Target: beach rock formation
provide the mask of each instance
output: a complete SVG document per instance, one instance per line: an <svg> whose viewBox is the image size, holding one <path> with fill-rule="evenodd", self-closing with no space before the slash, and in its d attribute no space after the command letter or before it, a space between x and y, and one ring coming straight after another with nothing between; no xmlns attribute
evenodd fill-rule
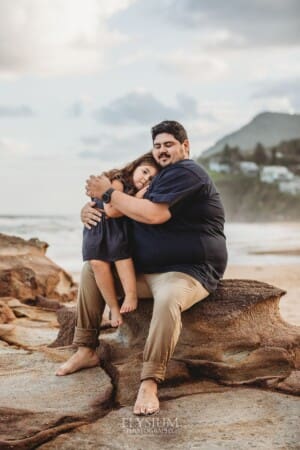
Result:
<svg viewBox="0 0 300 450"><path fill-rule="evenodd" d="M299 379L296 371L300 369L300 329L283 321L279 312L279 302L284 291L265 283L248 280L223 280L215 293L182 314L182 332L173 357L168 366L166 385L175 384L205 378L213 379L222 384L232 386L251 384L281 389L291 393L299 393ZM152 299L141 299L136 311L125 316L125 322L119 329L104 331L101 336L99 351L105 350L105 354L110 354L110 362L116 370L112 370L116 383L116 401L121 405L128 405L133 403L138 388L143 349L149 326L152 310ZM70 329L75 325L70 309L64 314L60 310L61 328L58 340L60 345L70 345L72 333ZM66 341L62 342L65 335Z"/></svg>
<svg viewBox="0 0 300 450"><path fill-rule="evenodd" d="M84 372L79 372L70 377L56 377L55 372L61 363L71 355L68 349L54 353L43 350L32 352L25 350L16 349L10 346L0 345L0 374L1 378L0 391L0 446L1 450L10 449L31 449L59 434L95 420L108 412L112 395L113 386L109 377L99 366Z"/></svg>
<svg viewBox="0 0 300 450"><path fill-rule="evenodd" d="M164 400L161 393L161 411L159 416L151 417L136 417L132 415L132 408L126 407L112 411L108 415L92 424L86 425L58 437L52 441L41 446L41 450L69 450L78 449L82 450L107 449L121 450L126 449L151 449L155 450L168 449L172 450L191 449L207 450L214 449L234 450L265 449L271 450L297 449L299 444L298 423L299 402L297 398L289 396L246 388L236 388L217 393L211 392L204 392L199 394L178 396L177 398Z"/></svg>
<svg viewBox="0 0 300 450"><path fill-rule="evenodd" d="M5 235L0 233L0 297L5 296L17 297L20 300L33 299L38 295L63 301L71 300L75 298L77 289L75 284L69 274L45 256L46 250L49 245L36 239L25 240L18 237Z"/></svg>
<svg viewBox="0 0 300 450"><path fill-rule="evenodd" d="M56 369L76 350L71 346L75 323L75 303L65 301L74 299L76 287L68 274L45 256L47 245L35 239L26 241L19 238L0 235L0 448L4 450L43 449L148 448L210 448L247 449L253 446L257 448L296 448L298 440L297 412L300 377L300 328L287 324L280 317L278 305L284 291L267 284L248 280L223 280L215 293L182 314L183 328L175 353L168 366L166 381L160 387L161 412L159 416L148 418L136 418L131 412L138 386L143 350L152 312L152 299L140 300L138 310L125 316L124 324L118 329L109 328L106 321L101 326L99 353L102 360L100 366L64 377L55 376Z"/></svg>

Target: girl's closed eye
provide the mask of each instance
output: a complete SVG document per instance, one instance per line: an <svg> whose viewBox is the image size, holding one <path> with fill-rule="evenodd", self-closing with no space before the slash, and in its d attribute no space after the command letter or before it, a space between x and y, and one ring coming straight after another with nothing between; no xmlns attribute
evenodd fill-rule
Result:
<svg viewBox="0 0 300 450"><path fill-rule="evenodd" d="M152 165L146 163L137 167L136 168L133 174L133 183L138 190L142 189L145 186L150 183L151 178L157 173L157 168Z"/></svg>

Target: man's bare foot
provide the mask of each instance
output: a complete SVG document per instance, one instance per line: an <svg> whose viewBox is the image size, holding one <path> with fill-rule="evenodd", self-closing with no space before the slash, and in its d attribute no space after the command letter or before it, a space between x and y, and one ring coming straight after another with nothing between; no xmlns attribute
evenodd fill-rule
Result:
<svg viewBox="0 0 300 450"><path fill-rule="evenodd" d="M121 307L120 312L122 314L130 312L136 309L137 307L138 301L136 293L130 293L125 295L125 298Z"/></svg>
<svg viewBox="0 0 300 450"><path fill-rule="evenodd" d="M57 376L62 376L70 374L78 371L85 368L89 368L94 367L99 365L100 361L99 357L96 352L92 349L88 347L79 347L76 353L71 356L62 366L60 366L56 373Z"/></svg>
<svg viewBox="0 0 300 450"><path fill-rule="evenodd" d="M157 383L152 379L149 379L142 381L139 390L133 412L137 415L151 415L155 413L159 412L159 401L157 395Z"/></svg>
<svg viewBox="0 0 300 450"><path fill-rule="evenodd" d="M112 327L117 327L121 325L122 325L123 321L122 316L121 316L119 307L118 306L116 307L111 308L111 318L110 322Z"/></svg>

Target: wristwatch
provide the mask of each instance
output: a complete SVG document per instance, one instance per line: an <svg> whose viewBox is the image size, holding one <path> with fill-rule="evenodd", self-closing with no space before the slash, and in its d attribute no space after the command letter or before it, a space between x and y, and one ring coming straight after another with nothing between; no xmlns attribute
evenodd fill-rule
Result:
<svg viewBox="0 0 300 450"><path fill-rule="evenodd" d="M111 199L111 197L112 193L116 190L113 188L109 188L102 196L102 201L105 203L110 203Z"/></svg>

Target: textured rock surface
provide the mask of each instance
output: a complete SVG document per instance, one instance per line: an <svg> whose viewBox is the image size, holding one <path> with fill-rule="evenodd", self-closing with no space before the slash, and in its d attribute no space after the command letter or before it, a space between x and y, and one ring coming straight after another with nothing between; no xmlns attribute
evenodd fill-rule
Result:
<svg viewBox="0 0 300 450"><path fill-rule="evenodd" d="M57 333L57 327L47 323L34 321L27 319L16 319L15 321L9 324L0 325L0 338L10 344L16 345L22 348L27 348L31 349L45 345L49 344L55 337Z"/></svg>
<svg viewBox="0 0 300 450"><path fill-rule="evenodd" d="M257 386L299 395L299 368L300 364L299 329L284 322L279 315L278 302L284 291L262 283L244 280L227 280L221 283L216 293L182 314L183 328L174 357L169 363L166 380L160 388L161 414L152 418L135 418L132 414L132 407L138 387L143 349L152 312L152 299L141 300L137 311L126 316L124 325L119 329L107 329L107 323L102 325L99 353L103 361L102 366L76 373L66 377L55 377L55 369L75 351L71 346L75 321L74 303L61 303L74 297L75 289L71 277L45 257L46 244L35 239L27 241L17 238L0 235L0 450L46 448L72 449L125 448L200 448L204 450L225 449L296 449L299 441L296 426L300 401L294 396L240 387L255 382Z"/></svg>
<svg viewBox="0 0 300 450"><path fill-rule="evenodd" d="M33 448L33 443L40 443L57 434L74 427L81 423L90 421L102 416L107 410L112 394L113 389L109 376L99 367L94 368L87 371L82 371L68 377L55 377L55 372L62 360L67 359L70 355L70 351L62 351L58 354L36 352L32 353L24 350L17 350L7 346L0 346L0 375L1 379L0 390L0 448L15 448Z"/></svg>
<svg viewBox="0 0 300 450"><path fill-rule="evenodd" d="M10 307L5 302L0 299L0 324L5 324L10 322L13 321L16 317L14 313Z"/></svg>
<svg viewBox="0 0 300 450"><path fill-rule="evenodd" d="M223 280L215 293L182 314L183 325L181 335L172 362L168 365L167 382L180 382L203 377L213 378L224 384L235 385L261 382L267 387L271 387L266 381L271 379L273 389L280 382L282 391L286 385L281 382L289 377L293 370L299 366L300 338L300 328L283 322L279 313L279 301L284 291L264 283L248 280ZM100 339L110 346L111 361L115 368L115 376L117 380L117 401L121 405L128 405L133 403L138 388L143 349L149 326L152 309L152 299L144 299L139 302L138 310L126 316L124 325L118 329L102 333ZM62 337L65 329L66 345L70 344L72 320L69 312L64 321L61 315L60 345L64 345ZM293 385L297 394L299 388L296 381ZM289 384L289 393L293 388Z"/></svg>
<svg viewBox="0 0 300 450"><path fill-rule="evenodd" d="M78 449L82 450L103 448L113 449L192 449L213 450L217 449L236 450L247 450L251 448L271 450L278 449L296 449L300 438L298 428L299 402L297 398L276 393L265 392L254 389L245 389L238 388L221 393L212 393L196 394L162 402L160 416L137 418L132 415L131 408L127 407L111 412L105 417L93 424L80 427L66 435L62 435L51 442L40 446L44 450L58 448L62 450L69 450Z"/></svg>
<svg viewBox="0 0 300 450"><path fill-rule="evenodd" d="M33 239L27 241L17 237L0 234L0 296L13 296L19 299L35 298L37 294L62 300L70 300L74 298L76 294L76 287L70 275L44 255L48 244Z"/></svg>

